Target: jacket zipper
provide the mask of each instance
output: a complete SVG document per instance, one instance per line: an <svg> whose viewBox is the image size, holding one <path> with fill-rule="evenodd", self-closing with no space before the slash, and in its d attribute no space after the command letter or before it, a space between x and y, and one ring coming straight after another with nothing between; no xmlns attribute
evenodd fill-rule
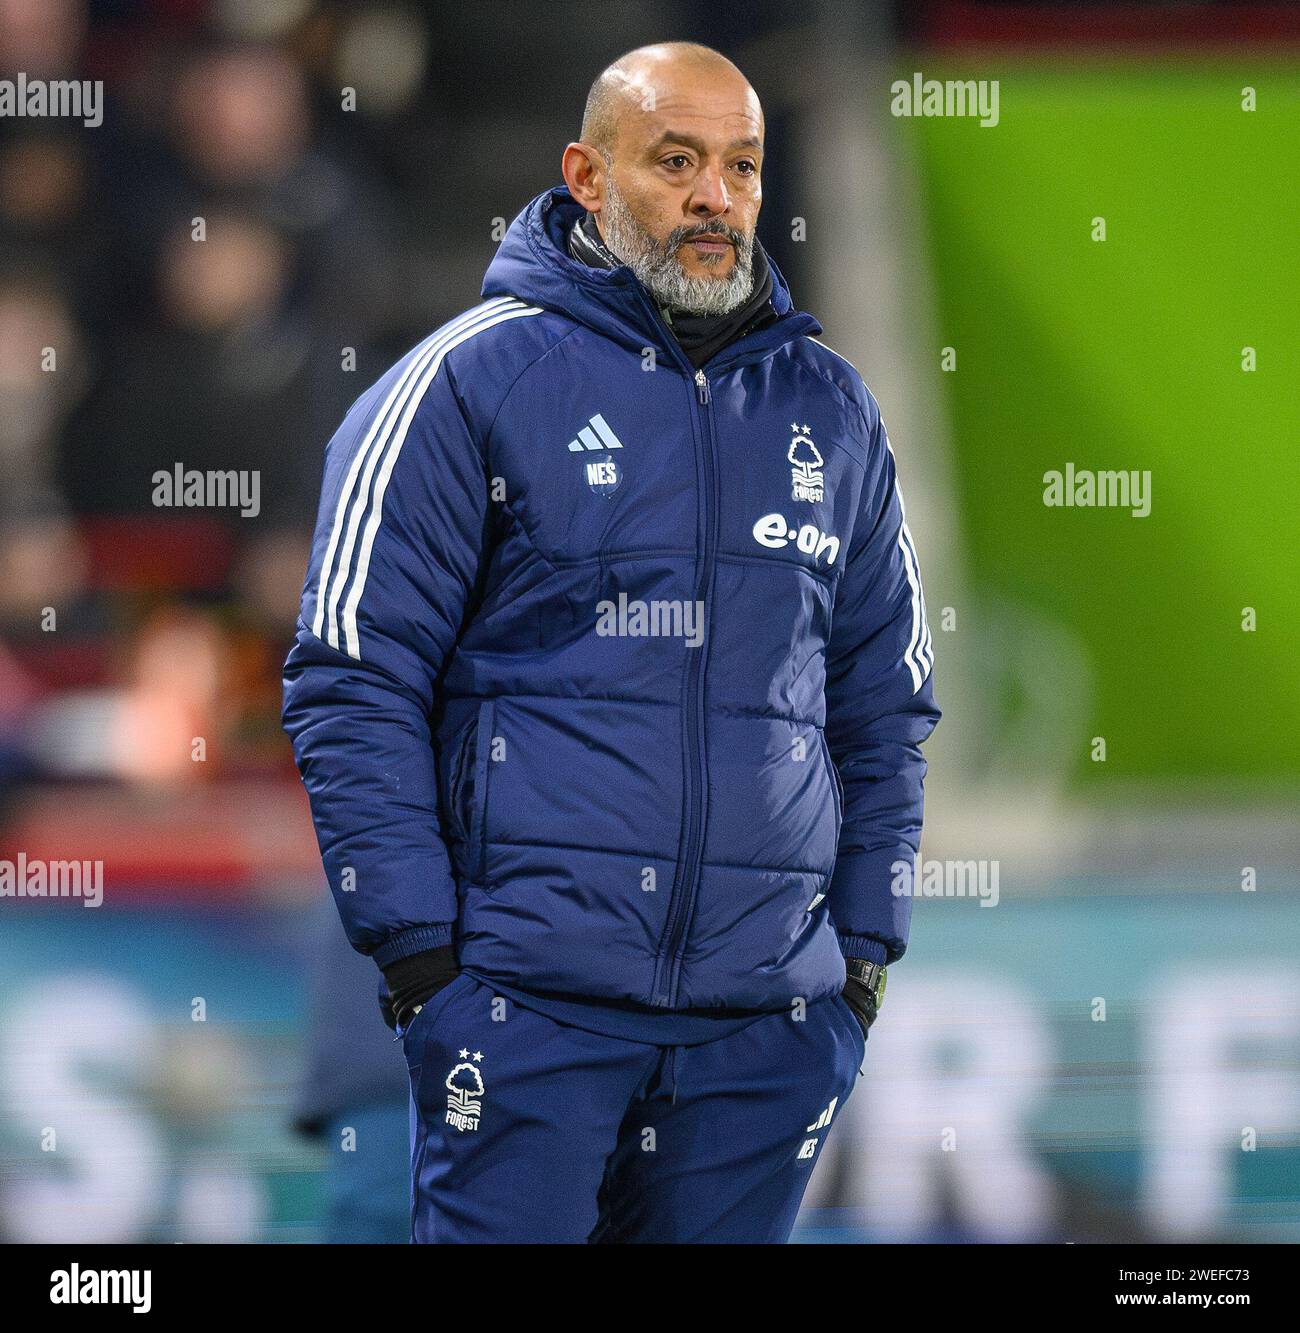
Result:
<svg viewBox="0 0 1300 1333"><path fill-rule="evenodd" d="M708 617L711 609L717 523L716 464L711 418L711 394L708 380L702 368L695 371L695 413L704 445L705 515L704 552L696 600L704 609L705 639L692 653L688 676L691 699L687 722L687 750L697 758L687 789L688 836L686 854L669 903L667 947L656 964L653 1001L656 1006L669 1007L675 1002L686 929L692 912L702 859L704 794L707 789L707 759L704 746L705 705L704 674L705 657L709 649Z"/></svg>

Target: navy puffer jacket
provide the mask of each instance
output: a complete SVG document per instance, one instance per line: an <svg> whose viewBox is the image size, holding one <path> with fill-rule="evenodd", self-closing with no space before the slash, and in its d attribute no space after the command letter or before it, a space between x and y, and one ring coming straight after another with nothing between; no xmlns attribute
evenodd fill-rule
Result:
<svg viewBox="0 0 1300 1333"><path fill-rule="evenodd" d="M321 505L295 645L286 664L284 718L311 801L325 864L351 943L380 964L453 941L464 966L505 986L656 1007L776 1009L838 992L847 955L892 962L905 950L911 900L893 888L919 846L924 765L919 747L940 717L931 692L932 647L916 559L878 406L853 367L814 338L821 326L797 310L773 265L775 322L732 343L695 372L631 269L594 270L570 258L565 241L579 208L562 187L540 195L515 219L486 274L482 303L428 337L357 401L328 447Z"/></svg>

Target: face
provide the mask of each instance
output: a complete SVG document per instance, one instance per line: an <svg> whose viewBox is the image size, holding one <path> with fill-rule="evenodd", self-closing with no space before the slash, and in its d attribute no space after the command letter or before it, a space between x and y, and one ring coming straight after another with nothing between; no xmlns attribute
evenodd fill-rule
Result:
<svg viewBox="0 0 1300 1333"><path fill-rule="evenodd" d="M607 244L663 302L698 314L724 313L742 304L752 289L752 246L761 202L762 114L754 91L739 76L723 68L677 68L669 72L648 70L629 89L598 216Z"/></svg>

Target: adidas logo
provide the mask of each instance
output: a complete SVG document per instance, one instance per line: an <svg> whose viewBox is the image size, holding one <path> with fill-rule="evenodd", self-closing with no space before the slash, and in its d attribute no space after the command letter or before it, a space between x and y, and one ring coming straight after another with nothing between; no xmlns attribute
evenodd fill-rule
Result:
<svg viewBox="0 0 1300 1333"><path fill-rule="evenodd" d="M832 1099L816 1121L806 1127L805 1133L813 1133L829 1127L838 1101L837 1097ZM815 1154L819 1141L818 1136L804 1140L797 1154L797 1160L811 1160Z"/></svg>
<svg viewBox="0 0 1300 1333"><path fill-rule="evenodd" d="M576 438L568 443L567 449L572 452L595 451L606 449L621 449L623 445L600 413L590 417L588 424L579 431Z"/></svg>

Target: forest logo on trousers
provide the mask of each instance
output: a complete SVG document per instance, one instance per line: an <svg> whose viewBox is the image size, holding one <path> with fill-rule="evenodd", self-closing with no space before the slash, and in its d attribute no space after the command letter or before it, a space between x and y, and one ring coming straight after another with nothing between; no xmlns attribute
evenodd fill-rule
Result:
<svg viewBox="0 0 1300 1333"><path fill-rule="evenodd" d="M449 1092L446 1116L446 1122L462 1132L477 1130L482 1110L481 1102L485 1089L480 1070L472 1063L463 1061L453 1067L444 1082ZM466 1050L462 1055L469 1055Z"/></svg>

